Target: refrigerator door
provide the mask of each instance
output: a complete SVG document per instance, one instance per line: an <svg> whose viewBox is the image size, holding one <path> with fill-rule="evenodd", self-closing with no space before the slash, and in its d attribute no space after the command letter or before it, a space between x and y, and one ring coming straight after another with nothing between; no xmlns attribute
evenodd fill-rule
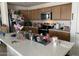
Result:
<svg viewBox="0 0 79 59"><path fill-rule="evenodd" d="M77 15L77 20L76 25L77 33L79 33L79 5L78 3Z"/></svg>
<svg viewBox="0 0 79 59"><path fill-rule="evenodd" d="M75 45L75 51L77 56L79 56L79 33L76 33Z"/></svg>

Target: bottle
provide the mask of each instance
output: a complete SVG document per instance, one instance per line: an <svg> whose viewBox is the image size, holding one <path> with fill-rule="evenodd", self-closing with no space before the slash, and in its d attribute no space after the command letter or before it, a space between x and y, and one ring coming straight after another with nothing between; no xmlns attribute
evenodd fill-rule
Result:
<svg viewBox="0 0 79 59"><path fill-rule="evenodd" d="M33 37L32 33L29 33L29 39L32 40L33 38Z"/></svg>
<svg viewBox="0 0 79 59"><path fill-rule="evenodd" d="M41 36L43 36L42 32L40 35Z"/></svg>
<svg viewBox="0 0 79 59"><path fill-rule="evenodd" d="M57 46L58 42L56 41L58 41L58 37L52 37L53 42L52 40L54 46Z"/></svg>
<svg viewBox="0 0 79 59"><path fill-rule="evenodd" d="M43 40L43 33L40 34L40 39Z"/></svg>
<svg viewBox="0 0 79 59"><path fill-rule="evenodd" d="M30 39L32 42L33 37L31 34Z"/></svg>
<svg viewBox="0 0 79 59"><path fill-rule="evenodd" d="M32 32L33 31L29 30L29 39L32 40Z"/></svg>

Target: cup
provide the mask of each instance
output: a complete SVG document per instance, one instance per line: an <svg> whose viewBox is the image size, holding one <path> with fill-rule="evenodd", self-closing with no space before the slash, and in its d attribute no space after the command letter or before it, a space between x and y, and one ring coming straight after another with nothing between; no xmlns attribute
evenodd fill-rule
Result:
<svg viewBox="0 0 79 59"><path fill-rule="evenodd" d="M57 46L58 42L58 37L52 37L52 41L54 46Z"/></svg>

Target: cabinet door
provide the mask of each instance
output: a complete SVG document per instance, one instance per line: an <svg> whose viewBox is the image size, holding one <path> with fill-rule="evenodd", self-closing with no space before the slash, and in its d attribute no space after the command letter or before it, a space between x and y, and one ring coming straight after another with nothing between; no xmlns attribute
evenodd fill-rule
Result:
<svg viewBox="0 0 79 59"><path fill-rule="evenodd" d="M53 7L52 8L52 17L53 21L55 19L57 19L55 20L60 19L60 6L55 6Z"/></svg>
<svg viewBox="0 0 79 59"><path fill-rule="evenodd" d="M71 20L71 16L72 8L72 4L68 4L66 5L67 7L67 16L66 14L67 18L65 19Z"/></svg>
<svg viewBox="0 0 79 59"><path fill-rule="evenodd" d="M35 20L35 10L31 10L31 14L32 20Z"/></svg>
<svg viewBox="0 0 79 59"><path fill-rule="evenodd" d="M51 31L50 29L49 33L50 37L58 36L57 37L59 38L57 39L68 41L70 41L70 33L61 32L57 31Z"/></svg>
<svg viewBox="0 0 79 59"><path fill-rule="evenodd" d="M62 32L58 32L58 38L62 40L69 41L70 41L70 33Z"/></svg>
<svg viewBox="0 0 79 59"><path fill-rule="evenodd" d="M28 10L21 10L21 14L23 14L24 18L27 19L28 19Z"/></svg>
<svg viewBox="0 0 79 59"><path fill-rule="evenodd" d="M70 20L71 18L71 4L64 4L66 5L61 5L61 20Z"/></svg>
<svg viewBox="0 0 79 59"><path fill-rule="evenodd" d="M49 34L51 38L52 37L57 36L57 32L55 31L49 30Z"/></svg>
<svg viewBox="0 0 79 59"><path fill-rule="evenodd" d="M31 11L32 17L31 15L32 19L33 20L39 20L39 10L37 9Z"/></svg>
<svg viewBox="0 0 79 59"><path fill-rule="evenodd" d="M38 9L35 10L36 14L35 12L36 20L40 20L41 16L40 18L40 10Z"/></svg>
<svg viewBox="0 0 79 59"><path fill-rule="evenodd" d="M38 19L41 20L41 10L39 8L38 15L39 13Z"/></svg>
<svg viewBox="0 0 79 59"><path fill-rule="evenodd" d="M51 12L51 7L44 7L46 8L41 8L39 9L41 13L46 12Z"/></svg>
<svg viewBox="0 0 79 59"><path fill-rule="evenodd" d="M35 27L31 28L32 32L38 34L38 28L33 28Z"/></svg>
<svg viewBox="0 0 79 59"><path fill-rule="evenodd" d="M61 5L61 20L62 20L66 19L67 11L66 7L67 9L67 5Z"/></svg>
<svg viewBox="0 0 79 59"><path fill-rule="evenodd" d="M45 7L47 8L43 8L43 12L52 12L51 9L51 7Z"/></svg>
<svg viewBox="0 0 79 59"><path fill-rule="evenodd" d="M28 10L28 19L31 20L32 20L32 11L30 10Z"/></svg>

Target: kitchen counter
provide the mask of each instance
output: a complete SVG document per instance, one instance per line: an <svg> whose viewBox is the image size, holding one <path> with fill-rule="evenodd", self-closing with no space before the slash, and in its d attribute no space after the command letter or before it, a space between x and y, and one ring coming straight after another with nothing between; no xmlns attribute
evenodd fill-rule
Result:
<svg viewBox="0 0 79 59"><path fill-rule="evenodd" d="M6 34L6 36L4 37L3 36L0 36L0 41L2 41L4 44L7 45L7 52L8 54L7 55L11 55L12 54L12 57L14 54L15 56L65 56L70 50L73 47L74 44L70 42L67 42L67 41L62 41L61 39L60 44L56 46L54 46L52 42L47 45L46 46L42 45L42 44L29 40L26 39L25 40L19 40L15 38L10 37L11 34ZM18 42L12 44L12 41L15 40ZM12 53L10 54L10 53Z"/></svg>
<svg viewBox="0 0 79 59"><path fill-rule="evenodd" d="M56 36L60 39L63 40L70 41L70 31L59 29L49 29L49 36L51 37ZM26 26L25 29L25 31L29 32L28 31L30 30L34 33L38 34L39 32L38 27L28 26ZM44 30L46 29L42 29L40 30Z"/></svg>
<svg viewBox="0 0 79 59"><path fill-rule="evenodd" d="M57 29L50 29L48 30L55 31L61 32L70 33L70 31L69 31Z"/></svg>
<svg viewBox="0 0 79 59"><path fill-rule="evenodd" d="M58 29L49 29L49 30L61 32L70 33L70 31ZM26 27L33 28L37 28L38 30L38 27L30 26L24 26Z"/></svg>

